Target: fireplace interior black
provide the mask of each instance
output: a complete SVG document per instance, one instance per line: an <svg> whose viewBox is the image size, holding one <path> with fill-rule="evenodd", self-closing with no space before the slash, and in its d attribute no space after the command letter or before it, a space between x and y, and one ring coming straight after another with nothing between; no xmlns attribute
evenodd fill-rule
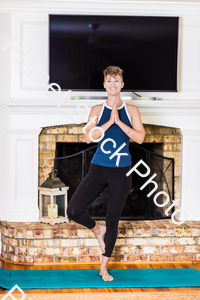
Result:
<svg viewBox="0 0 200 300"><path fill-rule="evenodd" d="M140 145L134 143L130 143L129 150L132 156L132 167L141 159L148 165L151 171L148 177L141 177L135 172L132 173L132 187L121 215L121 220L145 220L166 218L164 211L171 203L174 198L174 159L162 156L162 143L144 143ZM54 162L54 166L58 171L58 175L63 182L69 187L68 196L68 200L69 202L75 190L87 173L89 168L90 162L97 147L96 143L92 146L84 143L72 143L56 143L56 157ZM87 207L86 211L96 220L105 219L107 204L107 188ZM165 191L169 196L170 200L165 209L154 204L153 198L159 191ZM149 192L154 188L154 184L150 183L142 190L140 189L142 186L155 172L157 175L153 180L158 183L158 188L152 195L148 197ZM157 203L162 204L166 201L166 196L162 194L157 199ZM141 164L138 169L142 174L146 173L146 168ZM174 206L169 212L169 219L174 210Z"/></svg>

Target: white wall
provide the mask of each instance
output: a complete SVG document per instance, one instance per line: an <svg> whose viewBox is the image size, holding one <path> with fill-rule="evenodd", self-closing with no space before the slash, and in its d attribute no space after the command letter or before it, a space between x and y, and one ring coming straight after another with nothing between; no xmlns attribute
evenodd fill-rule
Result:
<svg viewBox="0 0 200 300"><path fill-rule="evenodd" d="M10 47L7 47L4 51L0 53L2 63L0 70L0 79L4 78L3 86L8 86L11 80L11 88L10 90L12 98L47 98L44 89L47 84L48 66L48 14L98 14L131 15L168 16L180 16L179 55L179 93L141 93L141 95L148 96L156 96L162 99L200 99L200 3L188 2L170 2L150 1L146 2L138 1L86 1L21 1L17 0L13 1L8 0L4 2L0 2L0 12L4 12L3 18L1 18L0 26L5 25L6 33L2 33L2 28L0 34L4 37L0 45L7 40L9 28L10 30L10 39L21 38L17 46L17 40L12 40L12 48L10 62L8 58ZM20 54L26 53L23 59L19 62ZM1 97L8 94L3 90ZM22 60L25 64L24 69L22 65ZM11 73L9 72L10 68L11 63Z"/></svg>
<svg viewBox="0 0 200 300"><path fill-rule="evenodd" d="M3 52L1 50L4 45L10 40L11 28L11 14L8 12L0 12L0 98L6 97L10 97L11 91L11 51L10 47L7 51Z"/></svg>
<svg viewBox="0 0 200 300"><path fill-rule="evenodd" d="M9 204L8 200L10 191L9 191L7 183L9 181L10 163L10 136L7 129L9 128L10 120L10 114L7 107L4 106L6 105L0 104L0 157L0 164L1 168L0 175L0 220L7 219L7 215L9 206Z"/></svg>

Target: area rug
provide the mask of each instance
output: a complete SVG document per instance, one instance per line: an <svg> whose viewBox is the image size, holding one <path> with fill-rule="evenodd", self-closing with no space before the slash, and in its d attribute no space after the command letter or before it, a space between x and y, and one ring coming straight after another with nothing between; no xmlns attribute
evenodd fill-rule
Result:
<svg viewBox="0 0 200 300"><path fill-rule="evenodd" d="M161 300L159 299L166 300L200 300L200 291L177 292L173 292L169 291L170 292L112 292L104 293L106 292L98 293L100 292L92 293L59 293L51 294L47 293L37 294L26 294L24 300L80 300L102 300L100 299L109 300ZM21 296L14 294L18 300ZM0 299L2 299L5 294L4 295L0 295ZM11 300L10 299L5 300Z"/></svg>
<svg viewBox="0 0 200 300"><path fill-rule="evenodd" d="M200 271L194 268L154 269L108 269L108 273L115 278L111 281L103 281L101 276L99 274L99 270L95 269L76 269L54 270L15 270L11 271L0 268L0 286L7 289L11 289L16 284L22 289L39 289L74 288L101 288L116 287L120 288L129 287L200 287Z"/></svg>

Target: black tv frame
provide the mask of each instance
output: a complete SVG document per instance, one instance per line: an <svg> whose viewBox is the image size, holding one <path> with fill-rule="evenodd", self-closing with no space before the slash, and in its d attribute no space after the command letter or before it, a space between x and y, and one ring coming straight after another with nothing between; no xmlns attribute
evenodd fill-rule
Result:
<svg viewBox="0 0 200 300"><path fill-rule="evenodd" d="M148 18L153 20L153 18L158 20L159 19L163 18L163 20L167 18L173 19L177 21L176 47L176 66L174 67L176 70L176 74L174 74L175 80L173 89L164 89L138 88L132 87L127 88L127 84L126 75L127 70L125 68L124 73L124 77L125 85L122 91L125 92L177 92L178 90L178 68L179 54L178 56L179 50L179 17L177 16L170 17L166 16L137 16L109 15L79 15L67 14L69 15L63 14L49 14L49 54L48 58L49 76L50 78L48 83L55 82L59 84L58 80L51 80L52 76L51 71L52 67L52 63L50 55L51 55L50 42L51 33L50 22L51 17L72 18L76 17L79 18L88 18L88 17L94 20L104 17L105 18L121 18L121 20L124 18ZM72 90L73 91L105 91L103 87L103 83L101 88L93 88L89 87L85 88L81 87L82 88L64 87L60 83L60 87L62 91ZM152 71L152 75L153 77L154 72L153 68ZM103 71L104 67L101 69L101 73ZM124 68L120 64L120 67ZM102 76L102 82L103 80L103 74Z"/></svg>

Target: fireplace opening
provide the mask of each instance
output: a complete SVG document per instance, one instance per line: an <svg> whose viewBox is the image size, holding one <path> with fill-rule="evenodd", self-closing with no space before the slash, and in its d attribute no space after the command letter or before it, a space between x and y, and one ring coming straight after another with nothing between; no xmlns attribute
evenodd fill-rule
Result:
<svg viewBox="0 0 200 300"><path fill-rule="evenodd" d="M171 204L174 197L174 159L172 158L163 156L163 143L144 143L140 145L134 143L130 143L129 150L132 157L132 167L141 159L148 165L151 171L148 177L141 177L135 172L132 173L132 187L123 209L120 219L123 220L146 220L167 218L164 212ZM87 173L89 168L92 157L96 150L97 144L90 145L85 143L61 142L57 142L56 147L54 163L54 166L58 171L60 179L69 187L68 196L68 203L80 183ZM105 219L107 206L107 188L86 208L86 210L94 220L99 220ZM164 207L160 207L155 204L153 200L155 194L162 191L166 192L169 196L170 201ZM157 175L153 180L157 183L158 187L154 193L148 197L148 195L154 187L154 184L148 184L144 189L140 189L144 184L155 172ZM157 203L161 205L166 201L166 196L162 193L157 199ZM141 165L137 169L142 173L146 173L146 168ZM174 211L174 206L169 212L169 219Z"/></svg>

